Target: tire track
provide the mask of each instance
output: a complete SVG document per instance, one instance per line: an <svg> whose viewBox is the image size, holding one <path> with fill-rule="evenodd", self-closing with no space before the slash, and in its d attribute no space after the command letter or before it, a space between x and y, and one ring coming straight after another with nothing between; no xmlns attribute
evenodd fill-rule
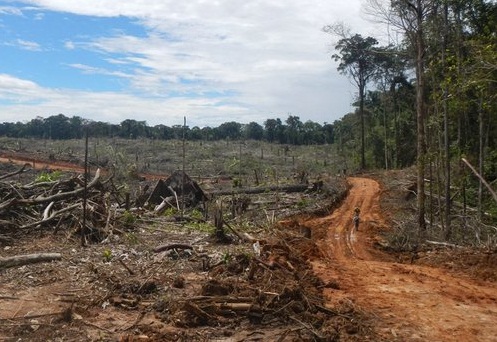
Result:
<svg viewBox="0 0 497 342"><path fill-rule="evenodd" d="M485 342L496 341L497 331L497 290L494 284L482 284L467 278L455 276L442 269L394 262L389 256L371 248L371 241L374 237L376 227L384 225L380 209L380 188L378 183L371 179L355 177L348 179L351 186L348 196L340 207L327 217L312 219L302 223L314 230L322 232L323 240L315 241L327 259L312 261L314 271L326 283L337 280L341 289L324 289L324 295L331 307L345 300L359 306L377 318L375 325L380 336L387 341L478 341ZM358 232L354 231L352 219L353 211L357 205L361 210L361 221Z"/></svg>

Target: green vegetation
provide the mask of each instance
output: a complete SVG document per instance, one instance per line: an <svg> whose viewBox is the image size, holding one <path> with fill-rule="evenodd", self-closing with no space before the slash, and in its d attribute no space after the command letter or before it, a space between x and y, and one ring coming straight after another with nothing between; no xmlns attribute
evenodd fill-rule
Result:
<svg viewBox="0 0 497 342"><path fill-rule="evenodd" d="M105 249L102 254L103 261L106 262L110 262L112 260L113 256L112 251L109 249Z"/></svg>
<svg viewBox="0 0 497 342"><path fill-rule="evenodd" d="M146 139L161 140L182 140L183 134L188 141L212 141L227 140L234 141L242 139L275 142L283 144L301 145L306 144L324 144L333 142L333 126L327 123L321 124L310 121L303 123L298 116L289 116L284 123L279 119L267 119L263 126L255 122L247 124L242 124L235 122L226 122L215 128L207 127L202 128L177 125L170 127L161 124L151 127L144 121L138 121L131 119L126 119L118 125L88 120L78 116L68 117L63 114L59 114L47 118L37 117L26 123L13 123L5 122L0 124L0 136L19 138L52 139L59 140L81 139L84 135L84 127L87 127L89 136L96 138Z"/></svg>
<svg viewBox="0 0 497 342"><path fill-rule="evenodd" d="M36 183L53 182L59 180L62 175L62 172L60 171L53 171L49 172L43 172L38 175L35 180L35 184Z"/></svg>
<svg viewBox="0 0 497 342"><path fill-rule="evenodd" d="M399 37L396 45L378 46L375 37L363 37L338 24L325 27L324 31L339 37L335 48L338 53L332 56L341 63L337 69L352 79L358 90L358 112L345 115L342 120L334 123L334 138L340 155L356 163L360 160L361 169L376 168L402 168L416 164L417 222L419 236L429 234L428 230L441 225L444 239L450 239L468 220L467 212L460 216L455 204L475 207L481 220L495 221L495 217L484 215L485 212L495 212L497 204L484 189L482 178L490 183L497 180L497 171L493 156L497 146L497 102L497 6L495 1L474 0L466 1L416 1L369 2L369 13L379 21L385 22ZM463 158L476 167L481 178L464 165ZM471 199L469 194L477 189L477 198ZM430 180L429 189L425 188L426 178ZM365 91L366 83L371 90Z"/></svg>
<svg viewBox="0 0 497 342"><path fill-rule="evenodd" d="M134 214L129 211L126 210L122 215L120 220L122 223L124 225L128 227L132 226L137 222L137 218Z"/></svg>

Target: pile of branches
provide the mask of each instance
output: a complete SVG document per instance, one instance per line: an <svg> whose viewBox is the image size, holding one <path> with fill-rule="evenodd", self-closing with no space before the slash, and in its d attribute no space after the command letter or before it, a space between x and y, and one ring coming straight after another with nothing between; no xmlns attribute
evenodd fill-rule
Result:
<svg viewBox="0 0 497 342"><path fill-rule="evenodd" d="M65 178L61 176L56 179L38 177L35 181L24 184L9 180L13 177L29 171L29 163L18 170L0 176L0 226L3 232L9 228L16 231L37 227L51 227L58 230L61 226L71 227L80 233L85 220L85 230L94 230L88 227L98 227L99 234L103 233L109 224L110 203L109 199L111 194L116 192L115 186L111 183L112 175L103 181L99 168L94 174L92 179L86 180L83 175L73 175ZM86 217L83 221L83 213Z"/></svg>
<svg viewBox="0 0 497 342"><path fill-rule="evenodd" d="M256 243L254 256L244 253L232 256L229 260L209 268L209 280L203 283L199 293L187 298L177 298L166 302L162 299L155 303L154 308L162 320L182 328L196 328L206 326L216 327L223 326L236 326L248 321L253 327L280 328L281 341L287 338L298 340L336 341L344 332L344 327L352 324L359 314L350 308L329 308L325 306L321 288L329 287L314 275L311 266L302 257L300 249L317 249L316 245L309 239L293 236L293 238L277 240L272 242L262 241ZM300 245L297 250L292 244L297 241Z"/></svg>

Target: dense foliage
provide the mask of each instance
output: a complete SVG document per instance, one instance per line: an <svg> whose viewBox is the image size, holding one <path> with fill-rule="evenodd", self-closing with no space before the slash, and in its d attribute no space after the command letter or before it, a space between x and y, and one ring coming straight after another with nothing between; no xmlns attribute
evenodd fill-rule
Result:
<svg viewBox="0 0 497 342"><path fill-rule="evenodd" d="M118 124L90 121L77 116L69 118L62 114L45 118L38 117L26 123L19 122L15 123L4 122L0 124L0 136L23 138L54 139L58 140L71 139L81 139L84 135L84 130L88 128L88 134L94 137L117 137L129 139L145 138L163 140L181 139L210 141L227 139L232 140L248 139L253 140L263 140L271 142L284 144L303 145L333 143L334 139L333 125L326 123L322 125L311 121L301 123L299 116L289 116L284 124L279 118L266 120L263 126L255 122L244 124L233 122L226 122L215 128L207 127L200 128L196 126L191 128L183 125L175 125L171 127L164 125L148 126L146 122L127 119Z"/></svg>

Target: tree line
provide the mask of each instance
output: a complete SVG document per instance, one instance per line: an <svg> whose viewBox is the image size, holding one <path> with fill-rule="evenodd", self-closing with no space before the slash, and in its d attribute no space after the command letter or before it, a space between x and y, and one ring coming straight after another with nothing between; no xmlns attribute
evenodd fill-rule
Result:
<svg viewBox="0 0 497 342"><path fill-rule="evenodd" d="M182 125L167 126L162 124L149 127L145 121L139 121L131 119L127 119L118 124L113 124L85 119L78 116L68 117L63 114L58 114L47 118L37 117L25 123L20 122L14 123L5 122L0 124L0 136L21 138L52 139L60 140L69 139L78 139L83 138L86 129L91 137L118 137L126 139L138 139L143 138L165 140L179 139L211 141L216 140L239 140L243 139L258 140L264 140L270 142L295 145L330 144L334 143L334 134L333 125L325 123L323 125L310 121L302 122L299 117L290 115L284 122L280 119L266 119L263 125L253 122L243 124L233 121L224 123L216 127L190 127Z"/></svg>

